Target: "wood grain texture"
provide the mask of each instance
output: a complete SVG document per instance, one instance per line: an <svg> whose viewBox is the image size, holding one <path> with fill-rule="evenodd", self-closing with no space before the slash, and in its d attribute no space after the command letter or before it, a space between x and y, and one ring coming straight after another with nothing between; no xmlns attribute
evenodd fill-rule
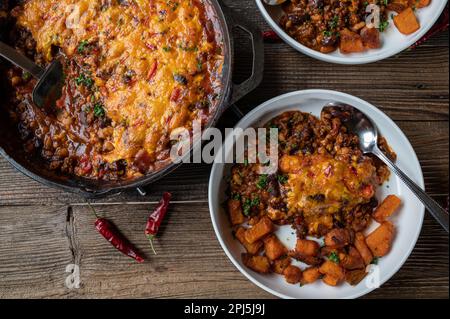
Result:
<svg viewBox="0 0 450 319"><path fill-rule="evenodd" d="M117 196L97 201L97 210L112 220L120 229L150 260L141 266L114 250L93 228L93 218L82 198L40 185L14 170L4 159L0 159L0 298L94 298L165 298L199 297L208 298L273 298L241 275L224 254L212 229L207 204L207 188L211 166L202 164L185 165L167 177L146 188L148 195L141 198L134 189ZM314 60L298 53L283 43L266 44L265 78L260 87L237 104L245 113L266 100L281 94L300 89L333 89L356 95L379 107L389 115L407 135L416 151L422 166L428 191L442 204L446 204L449 190L449 78L448 31L434 37L418 48L377 63L361 66L348 66L334 65ZM427 215L421 236L413 253L401 270L381 288L370 294L365 298L449 298L448 257L448 236L432 218ZM171 191L174 195L174 204L156 243L157 256L152 256L142 229L149 210L153 207L163 191ZM258 12L254 0L223 1L264 30L268 27ZM249 71L248 67L250 59L248 45L239 39L235 64L235 79L244 79ZM77 263L81 270L81 289L69 289L65 287L66 265ZM226 112L218 126L223 127L234 125L237 121L232 112Z"/></svg>
<svg viewBox="0 0 450 319"><path fill-rule="evenodd" d="M448 194L448 181L449 143L448 139L449 129L449 121L429 122L418 123L409 121L396 121L399 126L409 138L421 162L425 177L427 190L433 195L439 195ZM4 159L0 158L0 205L6 205L65 204L82 201L82 198L50 188L41 185L15 171ZM206 200L207 187L209 179L210 165L202 164L190 164L181 167L170 175L154 184L145 188L149 194L147 200L158 200L162 192L169 190L174 192L175 200L182 201L199 201ZM135 190L131 190L120 195L100 200L110 202L133 202L143 200Z"/></svg>
<svg viewBox="0 0 450 319"><path fill-rule="evenodd" d="M251 284L228 260L215 237L210 221L207 203L175 205L161 228L161 233L154 245L159 255L153 256L142 229L148 212L154 205L130 205L125 209L118 205L96 205L99 214L112 220L122 233L130 239L147 258L147 263L138 264L114 250L93 228L94 217L87 206L74 206L72 210L64 211L65 207L4 207L0 209L0 252L0 296L18 297L123 298L162 298L166 297L181 298L271 298L271 296ZM431 219L427 216L421 237L412 255L396 276L380 289L370 294L368 298L393 297L448 297L448 242L446 233ZM80 289L65 288L66 266L71 263L80 265L81 283Z"/></svg>

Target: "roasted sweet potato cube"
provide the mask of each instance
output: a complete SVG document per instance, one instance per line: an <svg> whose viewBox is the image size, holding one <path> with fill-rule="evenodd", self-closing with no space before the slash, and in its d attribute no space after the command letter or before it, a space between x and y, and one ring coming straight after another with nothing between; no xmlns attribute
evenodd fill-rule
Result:
<svg viewBox="0 0 450 319"><path fill-rule="evenodd" d="M270 235L263 240L264 244L265 254L271 261L275 260L282 256L287 254L287 249L281 242L277 237L276 235Z"/></svg>
<svg viewBox="0 0 450 319"><path fill-rule="evenodd" d="M263 245L262 241L257 241L251 244L246 241L245 236L245 228L241 227L240 227L235 231L235 236L239 241L245 248L249 254L254 255L258 254L261 249Z"/></svg>
<svg viewBox="0 0 450 319"><path fill-rule="evenodd" d="M291 257L299 261L311 266L319 266L322 262L323 260L318 256L306 256L295 251L291 251L287 254Z"/></svg>
<svg viewBox="0 0 450 319"><path fill-rule="evenodd" d="M417 0L415 6L416 4L416 8L421 8L429 6L431 2L431 0Z"/></svg>
<svg viewBox="0 0 450 319"><path fill-rule="evenodd" d="M270 273L271 269L271 267L269 259L265 256L255 256L248 254L242 254L242 260L245 266L251 269L256 272L266 274L266 273Z"/></svg>
<svg viewBox="0 0 450 319"><path fill-rule="evenodd" d="M326 284L333 287L337 286L343 280L340 280L337 278L331 275L327 275L329 274L323 276L322 281Z"/></svg>
<svg viewBox="0 0 450 319"><path fill-rule="evenodd" d="M365 47L372 49L376 49L381 47L380 32L375 28L371 28L365 27L360 31L360 35L362 40Z"/></svg>
<svg viewBox="0 0 450 319"><path fill-rule="evenodd" d="M228 203L228 211L230 219L230 221L233 226L235 225L239 225L245 222L245 217L242 212L241 202L238 200L229 199L227 205Z"/></svg>
<svg viewBox="0 0 450 319"><path fill-rule="evenodd" d="M388 10L394 11L398 13L400 13L402 12L410 6L410 0L394 0L387 5Z"/></svg>
<svg viewBox="0 0 450 319"><path fill-rule="evenodd" d="M296 249L295 247L296 252L305 256L317 256L319 253L320 247L318 243L312 240L302 239L298 239L296 245Z"/></svg>
<svg viewBox="0 0 450 319"><path fill-rule="evenodd" d="M330 276L334 278L339 282L345 279L345 273L343 269L343 268L334 262L329 260L326 260L319 269L320 273L326 276Z"/></svg>
<svg viewBox="0 0 450 319"><path fill-rule="evenodd" d="M245 238L248 243L253 243L261 239L272 232L273 232L274 228L274 226L272 222L268 217L265 216L261 218L259 222L245 232Z"/></svg>
<svg viewBox="0 0 450 319"><path fill-rule="evenodd" d="M291 265L291 258L286 256L286 257L281 258L274 261L272 267L273 271L278 274L282 275L285 269L290 265Z"/></svg>
<svg viewBox="0 0 450 319"><path fill-rule="evenodd" d="M420 24L412 8L407 8L393 18L394 22L394 23L399 31L404 34L407 35L411 34L415 32L420 29Z"/></svg>
<svg viewBox="0 0 450 319"><path fill-rule="evenodd" d="M354 32L347 29L344 29L340 31L340 49L341 53L346 54L352 53L363 52L365 49L363 42L360 35Z"/></svg>
<svg viewBox="0 0 450 319"><path fill-rule="evenodd" d="M321 274L318 267L310 267L303 271L301 283L304 284L311 284L317 281L321 276Z"/></svg>
<svg viewBox="0 0 450 319"><path fill-rule="evenodd" d="M373 214L373 218L378 222L380 223L384 222L388 218L397 211L401 204L401 199L394 195L388 195L384 200L376 209Z"/></svg>
<svg viewBox="0 0 450 319"><path fill-rule="evenodd" d="M346 272L345 277L346 282L351 285L354 286L358 285L367 275L367 272L364 270L366 269L356 269L358 270L354 270Z"/></svg>
<svg viewBox="0 0 450 319"><path fill-rule="evenodd" d="M377 229L367 236L366 241L367 246L368 246L372 253L376 257L382 257L388 254L391 248L393 240L395 236L395 228L393 224L389 222L383 222Z"/></svg>
<svg viewBox="0 0 450 319"><path fill-rule="evenodd" d="M349 230L340 228L335 228L326 234L325 239L325 245L332 248L339 249L344 247L350 244L351 242L352 237Z"/></svg>
<svg viewBox="0 0 450 319"><path fill-rule="evenodd" d="M367 245L365 236L361 233L356 233L355 237L355 241L354 243L355 247L358 251L364 261L365 266L370 265L374 258L373 255L371 251Z"/></svg>
<svg viewBox="0 0 450 319"><path fill-rule="evenodd" d="M299 284L302 278L302 273L301 269L295 266L291 265L287 266L289 267L286 267L283 273L284 276L286 281L287 282L291 284Z"/></svg>
<svg viewBox="0 0 450 319"><path fill-rule="evenodd" d="M341 254L340 256L340 260L341 266L348 270L363 269L365 268L365 263L357 249L352 246L350 246L350 247L347 254Z"/></svg>

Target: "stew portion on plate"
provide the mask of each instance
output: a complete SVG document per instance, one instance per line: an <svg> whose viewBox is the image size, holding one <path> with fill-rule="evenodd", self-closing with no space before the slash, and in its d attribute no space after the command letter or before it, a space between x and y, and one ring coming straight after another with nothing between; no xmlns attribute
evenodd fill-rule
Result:
<svg viewBox="0 0 450 319"><path fill-rule="evenodd" d="M294 111L284 113L271 120L265 127L278 129L279 149L278 173L270 175L259 174L261 163L253 164L246 162L232 166L228 192L227 210L236 239L245 247L246 252L242 256L244 265L257 272L283 274L289 284L312 284L321 277L327 285L336 286L345 280L352 285L359 283L366 275L366 266L389 253L395 232L395 226L387 220L398 208L401 203L397 196L389 196L380 206L375 196L377 188L389 178L390 170L376 158L364 155L359 148L358 138L347 130L343 124L338 110L332 108L322 112L320 120L311 114ZM296 249L289 251L275 234L276 227L290 225L297 235ZM384 138L380 138L380 149L393 160L397 157ZM380 228L367 236L363 235L374 219L380 223ZM300 264L307 265L304 269L299 268Z"/></svg>
<svg viewBox="0 0 450 319"><path fill-rule="evenodd" d="M375 49L381 47L380 33L384 32L389 27L391 19L399 31L404 34L411 34L420 29L420 23L416 17L415 10L428 6L432 0L353 0L349 1L335 0L291 0L283 5L285 13L280 22L281 26L289 35L302 44L314 50L324 53L330 53L339 48L340 52L345 54L350 53L362 52L368 49ZM378 19L378 28L366 24L368 19L373 24ZM374 10L370 5L376 5L378 9Z"/></svg>
<svg viewBox="0 0 450 319"><path fill-rule="evenodd" d="M8 13L12 30L9 41L20 51L32 58L43 67L56 58L63 58L66 78L62 96L52 113L38 109L31 101L31 92L36 82L30 75L12 67L7 73L12 88L8 107L11 118L16 124L27 150L46 159L50 169L66 174L93 179L110 180L131 179L162 168L170 163L170 131L182 127L191 130L193 121L198 120L204 124L208 122L215 109L222 91L221 81L223 61L222 36L212 9L206 2L199 0L155 0L151 1L87 0L28 0Z"/></svg>

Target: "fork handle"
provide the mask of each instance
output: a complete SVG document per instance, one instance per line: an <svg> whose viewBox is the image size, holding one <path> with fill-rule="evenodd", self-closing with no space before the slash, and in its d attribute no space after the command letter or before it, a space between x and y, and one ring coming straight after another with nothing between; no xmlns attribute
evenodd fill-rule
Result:
<svg viewBox="0 0 450 319"><path fill-rule="evenodd" d="M33 76L38 79L40 79L44 73L44 69L43 69L37 65L32 61L23 55L19 53L13 48L0 41L0 55L15 65L24 70L28 72Z"/></svg>
<svg viewBox="0 0 450 319"><path fill-rule="evenodd" d="M449 213L445 210L423 190L413 181L396 165L377 147L371 152L375 155L387 165L409 188L419 199L424 205L431 214L441 225L445 229L448 234L449 230Z"/></svg>

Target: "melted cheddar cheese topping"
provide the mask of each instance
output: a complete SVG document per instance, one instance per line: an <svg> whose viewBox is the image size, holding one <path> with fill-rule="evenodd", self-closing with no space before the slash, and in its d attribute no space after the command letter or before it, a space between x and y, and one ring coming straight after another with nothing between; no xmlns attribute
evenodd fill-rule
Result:
<svg viewBox="0 0 450 319"><path fill-rule="evenodd" d="M26 2L17 15L17 24L31 33L37 44L36 49L49 62L55 58L54 48L58 47L66 57L76 59L84 73L80 76L91 79L102 102L106 115L111 121L113 129L111 150L100 155L105 162L112 162L124 159L132 162L138 152L145 151L152 162L157 160L166 145L170 145L168 137L173 129L181 127L190 128L193 120L200 119L205 122L214 108L221 86L220 80L222 72L223 58L221 48L221 33L216 31L209 7L200 0L31 0Z"/></svg>
<svg viewBox="0 0 450 319"><path fill-rule="evenodd" d="M327 155L314 154L309 156L301 155L286 155L281 158L280 168L288 177L286 187L288 211L301 211L311 230L316 231L319 224L329 225L333 223L333 215L340 213L348 213L360 204L364 204L370 201L379 182L375 167L369 157L351 164L347 161L337 159Z"/></svg>

